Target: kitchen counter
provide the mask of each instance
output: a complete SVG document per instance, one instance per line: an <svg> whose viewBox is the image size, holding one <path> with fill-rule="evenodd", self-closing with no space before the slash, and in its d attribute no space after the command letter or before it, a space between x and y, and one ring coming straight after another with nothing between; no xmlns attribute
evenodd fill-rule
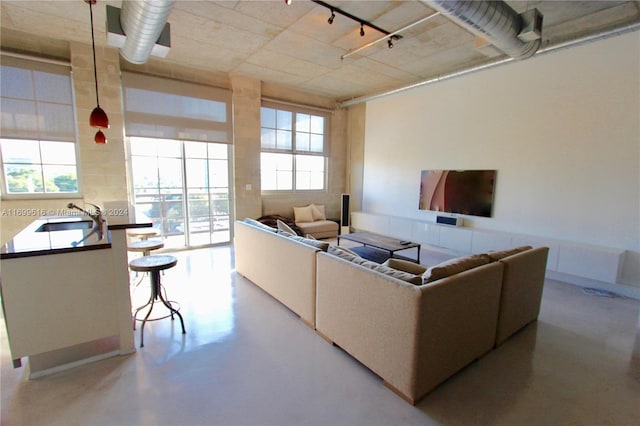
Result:
<svg viewBox="0 0 640 426"><path fill-rule="evenodd" d="M111 239L109 231L104 232L101 239L97 232L92 233L93 221L85 216L46 216L37 219L16 235L0 249L0 259L47 255L99 249L106 249L111 248ZM49 225L58 223L74 223L70 227L77 226L81 229L46 230Z"/></svg>
<svg viewBox="0 0 640 426"><path fill-rule="evenodd" d="M56 254L90 250L111 248L111 230L121 230L125 229L150 227L152 223L129 223L108 225L101 239L97 233L92 233L93 221L82 214L72 216L45 216L34 221L0 248L0 259L5 259ZM81 229L46 230L49 224L73 223Z"/></svg>
<svg viewBox="0 0 640 426"><path fill-rule="evenodd" d="M88 216L51 216L39 218L20 232L0 250L2 277L0 288L8 340L14 367L22 366L22 357L29 357L29 377L33 378L111 356L128 354L135 351L129 287L129 276L127 255L126 230L130 228L147 227L152 224L115 224L107 227L105 222L102 238L92 230L94 223Z"/></svg>

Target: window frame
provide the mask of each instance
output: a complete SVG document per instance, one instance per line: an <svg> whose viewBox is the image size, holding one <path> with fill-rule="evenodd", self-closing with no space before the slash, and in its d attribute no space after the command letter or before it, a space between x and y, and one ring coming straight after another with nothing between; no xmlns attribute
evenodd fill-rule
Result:
<svg viewBox="0 0 640 426"><path fill-rule="evenodd" d="M292 168L291 173L292 189L263 189L261 177L261 193L267 195L277 195L301 193L307 194L316 193L324 193L328 192L329 181L328 176L330 152L331 111L326 109L310 107L288 103L283 103L263 99L261 103L260 126L262 136L262 108L269 108L278 111L286 111L292 113L291 140L291 148L266 148L262 146L262 138L260 141L260 157L263 153L284 154L292 155ZM301 150L297 148L296 123L298 114L316 116L320 116L324 118L323 129L323 148L321 152L309 150ZM324 159L323 185L323 189L296 189L297 169L297 156L311 156L320 157ZM313 134L313 132L303 132Z"/></svg>
<svg viewBox="0 0 640 426"><path fill-rule="evenodd" d="M71 192L29 192L25 193L9 192L8 183L5 177L5 165L10 165L19 164L39 166L42 170L43 184L43 188L46 188L44 180L44 175L43 166L54 166L59 164L42 162L42 158L40 158L41 163L19 163L5 162L1 148L0 151L0 178L2 199L9 200L28 200L51 199L79 199L83 197L82 184L79 161L79 150L78 143L69 141L65 142L61 141L52 141L28 139L2 138L6 140L19 141L33 141L39 144L52 142L73 144L75 155L75 162L77 185L77 191Z"/></svg>

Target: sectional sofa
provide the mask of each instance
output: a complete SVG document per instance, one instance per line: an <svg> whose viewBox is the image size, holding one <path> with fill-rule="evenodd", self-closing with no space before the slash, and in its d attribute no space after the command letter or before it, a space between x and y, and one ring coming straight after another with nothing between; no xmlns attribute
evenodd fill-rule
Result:
<svg viewBox="0 0 640 426"><path fill-rule="evenodd" d="M537 318L540 307L548 247L522 247L505 251L471 255L427 268L395 260L379 265L324 242L288 236L258 223L236 222L235 245L236 270L295 312L324 339L340 347L381 377L387 386L413 405L449 377L502 343L520 329Z"/></svg>
<svg viewBox="0 0 640 426"><path fill-rule="evenodd" d="M315 329L316 268L317 260L317 253L330 245L325 242L317 241L316 247L302 242L302 237L297 239L286 237L282 234L278 234L277 230L254 220L235 221L234 251L236 271L244 276L296 313L303 321Z"/></svg>

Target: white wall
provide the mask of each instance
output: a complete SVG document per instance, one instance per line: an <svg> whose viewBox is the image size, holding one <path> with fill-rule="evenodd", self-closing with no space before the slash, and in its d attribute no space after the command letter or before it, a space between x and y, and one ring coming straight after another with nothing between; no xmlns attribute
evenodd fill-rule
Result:
<svg viewBox="0 0 640 426"><path fill-rule="evenodd" d="M431 219L434 214L417 210L420 172L424 169L498 169L493 218L464 217L467 226L535 235L630 250L634 264L640 260L640 32L625 35L555 52L367 102L366 121L363 211L419 219ZM636 264L630 274L637 275L640 268Z"/></svg>
<svg viewBox="0 0 640 426"><path fill-rule="evenodd" d="M464 217L466 226L548 237L628 250L627 273L638 276L640 268L640 100L640 32L629 34L555 52L367 102L363 202L363 211L426 220L433 219L433 213L418 210L420 171L424 169L498 169L493 218Z"/></svg>

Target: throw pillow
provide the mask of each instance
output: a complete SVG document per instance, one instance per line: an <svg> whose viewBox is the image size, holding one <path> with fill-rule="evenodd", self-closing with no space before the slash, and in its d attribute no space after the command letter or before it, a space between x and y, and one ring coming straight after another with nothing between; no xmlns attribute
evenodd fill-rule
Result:
<svg viewBox="0 0 640 426"><path fill-rule="evenodd" d="M490 257L486 254L478 254L474 255L458 258L443 262L427 269L422 276L424 283L427 283L451 276L464 271L490 263Z"/></svg>
<svg viewBox="0 0 640 426"><path fill-rule="evenodd" d="M313 222L313 216L311 206L308 206L304 207L294 207L294 219L296 223L301 222Z"/></svg>
<svg viewBox="0 0 640 426"><path fill-rule="evenodd" d="M358 254L344 247L330 245L329 250L328 248L328 253L349 261L353 261L355 258L359 257Z"/></svg>
<svg viewBox="0 0 640 426"><path fill-rule="evenodd" d="M375 271L390 277L396 278L409 283L416 285L422 285L423 281L422 276L409 273L391 268L359 257L352 259L352 262L359 265L364 267Z"/></svg>
<svg viewBox="0 0 640 426"><path fill-rule="evenodd" d="M385 261L382 265L398 270L412 274L417 275L421 275L425 272L427 268L419 264L412 262L400 259L390 258Z"/></svg>
<svg viewBox="0 0 640 426"><path fill-rule="evenodd" d="M327 252L327 251L329 247L330 246L328 242L326 242L318 240L314 240L310 239L300 236L295 235L291 236L292 235L286 235L289 237L304 244L317 248L325 252Z"/></svg>
<svg viewBox="0 0 640 426"><path fill-rule="evenodd" d="M416 285L422 285L423 281L421 276L406 272L398 270L382 265L377 265L374 270L388 276Z"/></svg>
<svg viewBox="0 0 640 426"><path fill-rule="evenodd" d="M314 221L322 220L326 220L325 207L324 205L318 205L312 204L310 205L312 212L312 216Z"/></svg>
<svg viewBox="0 0 640 426"><path fill-rule="evenodd" d="M292 235L297 235L295 231L289 226L287 224L280 220L277 220L277 227L279 231L291 234Z"/></svg>

